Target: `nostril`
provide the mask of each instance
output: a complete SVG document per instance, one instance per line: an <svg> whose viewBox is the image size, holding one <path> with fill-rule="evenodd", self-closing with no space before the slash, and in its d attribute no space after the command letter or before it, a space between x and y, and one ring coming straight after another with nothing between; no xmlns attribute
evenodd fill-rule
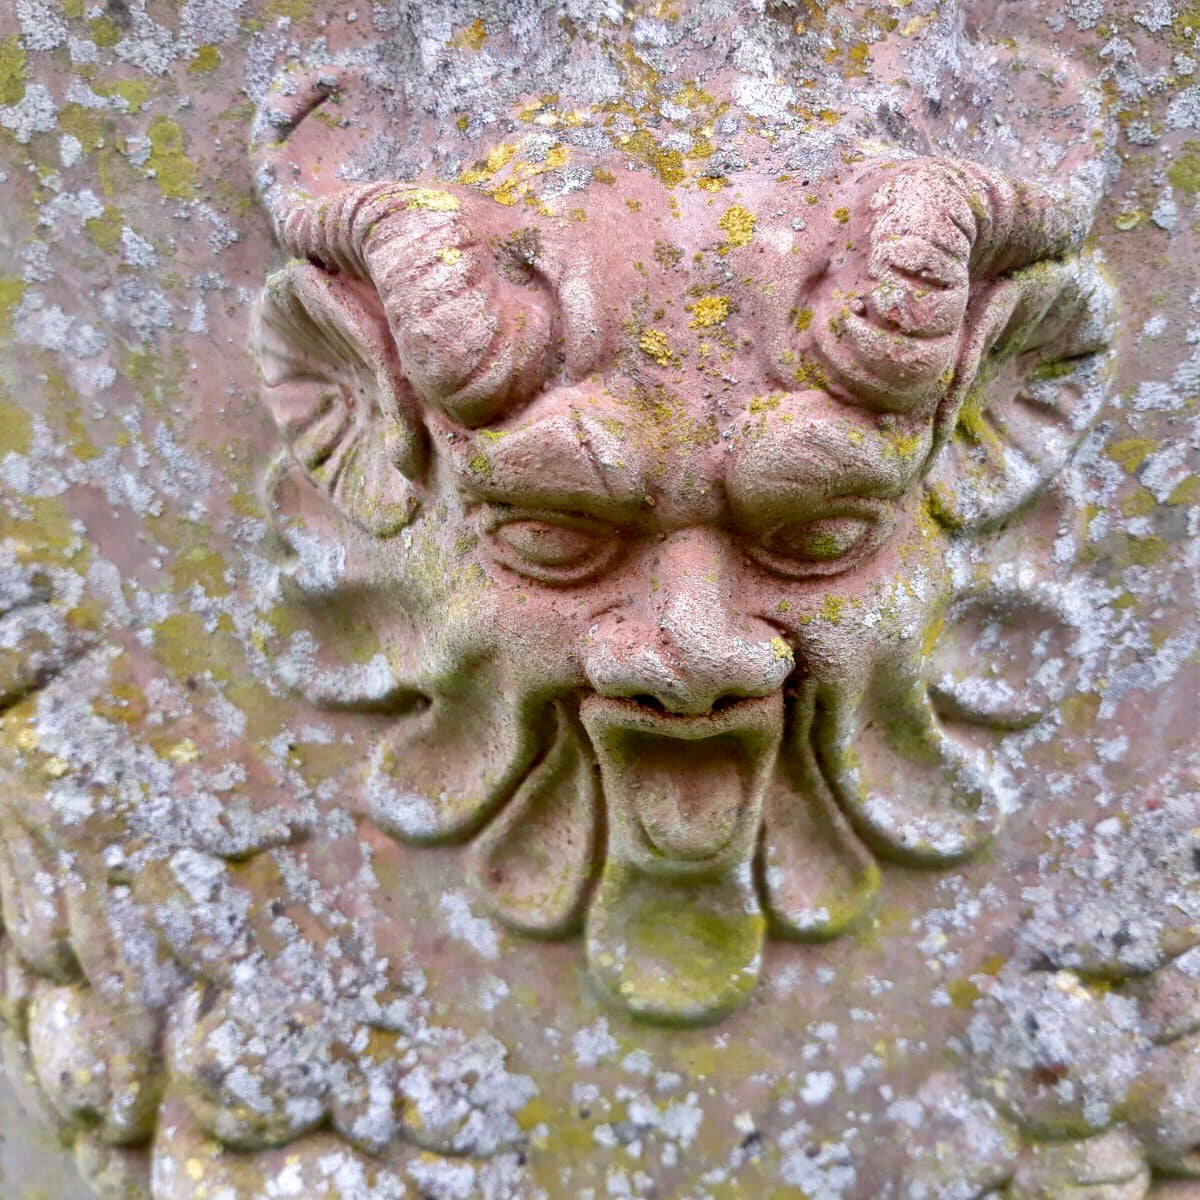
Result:
<svg viewBox="0 0 1200 1200"><path fill-rule="evenodd" d="M660 713L666 713L667 709L663 702L653 695L646 693L641 693L629 697L633 702Z"/></svg>
<svg viewBox="0 0 1200 1200"><path fill-rule="evenodd" d="M747 697L743 695L731 693L727 693L718 697L712 705L712 711L715 713L723 712L737 705Z"/></svg>

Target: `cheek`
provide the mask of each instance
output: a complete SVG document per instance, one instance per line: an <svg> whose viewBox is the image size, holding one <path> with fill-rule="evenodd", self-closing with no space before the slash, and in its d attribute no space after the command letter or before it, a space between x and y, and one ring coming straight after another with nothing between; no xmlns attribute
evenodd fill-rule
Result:
<svg viewBox="0 0 1200 1200"><path fill-rule="evenodd" d="M528 694L556 695L584 684L582 661L588 643L588 632L610 600L611 587L605 579L558 587L521 577L496 563L480 539L472 539L471 550L464 555L464 575L480 582L463 593L469 597L470 610L464 618L481 643L485 639L495 656L504 662L515 687Z"/></svg>
<svg viewBox="0 0 1200 1200"><path fill-rule="evenodd" d="M893 538L875 557L840 576L814 582L777 586L771 621L788 632L802 670L819 682L835 686L852 686L863 682L885 660L910 669L922 659L951 589L945 536L920 514L905 514Z"/></svg>

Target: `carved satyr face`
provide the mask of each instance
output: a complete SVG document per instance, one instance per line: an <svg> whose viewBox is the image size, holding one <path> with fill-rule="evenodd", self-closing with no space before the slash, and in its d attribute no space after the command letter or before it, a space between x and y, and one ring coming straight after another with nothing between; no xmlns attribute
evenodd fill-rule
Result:
<svg viewBox="0 0 1200 1200"><path fill-rule="evenodd" d="M584 930L590 974L613 1002L640 1016L675 1021L707 1020L740 1004L759 975L765 932L812 941L839 935L867 910L879 885L878 858L928 866L962 860L993 832L1003 807L983 753L962 737L928 673L927 655L952 594L947 557L951 538L1004 521L1063 462L1079 431L1090 356L1101 344L1105 290L1070 249L1065 225L1047 195L964 161L879 157L818 180L739 176L735 193L671 188L615 158L559 202L511 206L465 186L374 185L274 202L281 241L297 258L270 281L257 317L257 351L289 453L273 473L272 501L295 556L284 574L295 597L340 630L369 631L370 662L356 670L289 669L314 700L371 709L377 732L360 780L363 810L405 842L465 842L471 876L496 914L514 928L547 937Z"/></svg>

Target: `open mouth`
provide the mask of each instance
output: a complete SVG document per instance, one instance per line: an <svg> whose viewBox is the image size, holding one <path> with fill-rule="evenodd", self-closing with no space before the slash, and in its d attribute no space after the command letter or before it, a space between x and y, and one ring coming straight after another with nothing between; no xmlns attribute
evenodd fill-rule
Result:
<svg viewBox="0 0 1200 1200"><path fill-rule="evenodd" d="M690 874L724 869L752 853L764 795L775 761L783 729L782 694L729 701L703 715L676 715L638 700L590 696L581 704L580 715L599 760L609 817L611 854L649 873Z"/></svg>

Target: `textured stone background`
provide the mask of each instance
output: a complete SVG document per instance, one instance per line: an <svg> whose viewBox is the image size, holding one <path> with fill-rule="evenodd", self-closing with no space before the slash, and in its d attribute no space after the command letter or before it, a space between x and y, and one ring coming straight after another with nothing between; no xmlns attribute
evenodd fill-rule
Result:
<svg viewBox="0 0 1200 1200"><path fill-rule="evenodd" d="M486 103L565 83L584 99L643 92L660 105L687 71L718 55L727 87L761 115L791 104L814 127L844 118L839 77L905 79L901 94L927 121L939 146L1016 159L1038 174L1055 158L1029 113L1018 147L990 146L987 120L954 130L955 103L988 115L993 96L956 97L952 84L963 37L1028 37L1096 79L1113 125L1110 190L1094 231L1122 299L1118 369L1111 400L1058 493L1077 519L1072 601L1083 626L1078 685L1050 739L1025 739L1010 763L1028 801L992 856L942 876L890 871L882 910L862 932L827 949L777 948L752 1006L713 1032L653 1033L603 1013L580 982L576 948L513 941L468 906L451 852L400 853L385 868L410 881L413 943L429 954L440 1017L495 1031L546 1089L532 1118L543 1186L574 1197L619 1175L635 1195L649 1195L638 1171L660 1172L668 1196L685 1196L710 1169L713 1196L762 1195L782 1177L780 1197L856 1195L842 1159L878 1137L854 1112L881 1114L935 1070L1002 962L1036 951L1076 966L1131 913L1146 919L1118 932L1130 957L1157 941L1170 920L1194 933L1196 910L1149 911L1176 868L1165 854L1137 861L1124 834L1147 809L1146 795L1187 798L1189 784L1159 777L1195 767L1195 726L1200 330L1195 241L1200 172L1200 9L1180 0L970 5L962 19L923 1L824 11L818 4L696 4L689 19L674 6L561 3L322 4L319 0L19 1L0 14L0 326L7 343L0 372L0 486L23 499L25 516L7 530L56 562L73 562L88 542L109 607L97 624L139 646L176 680L197 679L209 712L247 712L249 736L314 781L343 764L322 741L281 746L275 735L307 728L283 701L269 701L243 666L262 534L256 475L273 440L245 348L247 309L275 257L245 151L253 111L286 62L366 61L428 102L448 131L467 113L486 140L494 118ZM72 1197L67 1160L15 1111L6 1090L0 1099L4 1195ZM650 1078L675 1072L681 1082L646 1119ZM644 71L616 48L632 39L647 61L676 60L679 73ZM379 145L377 168L402 166L406 144ZM762 1113L760 1146L746 1151L746 1112ZM806 39L800 69L789 30ZM877 135L891 119L876 106Z"/></svg>

